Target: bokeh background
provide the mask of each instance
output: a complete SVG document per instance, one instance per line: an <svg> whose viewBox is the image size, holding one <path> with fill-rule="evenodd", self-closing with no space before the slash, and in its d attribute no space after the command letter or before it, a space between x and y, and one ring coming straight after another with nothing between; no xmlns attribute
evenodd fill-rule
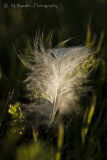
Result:
<svg viewBox="0 0 107 160"><path fill-rule="evenodd" d="M22 0L12 0L6 1L0 0L0 110L1 130L0 135L2 139L6 131L6 127L5 124L8 123L9 118L8 115L8 107L10 103L15 103L19 101L26 101L23 96L25 93L23 85L23 81L26 75L27 70L18 57L16 52L25 55L29 53L29 48L28 50L29 43L32 47L34 41L37 30L44 31L44 45L48 46L49 37L53 32L52 41L52 47L54 47L63 41L69 38L73 39L67 43L66 46L76 46L88 44L88 42L93 43L93 48L98 50L98 57L101 57L101 62L96 70L95 74L91 78L95 80L94 87L97 99L97 107L96 116L103 105L103 117L102 121L104 121L105 114L107 103L107 38L106 34L107 26L107 0L44 0L46 1L40 0ZM12 8L10 4L19 4L17 3L24 4L33 5L34 3L50 5L54 4L57 5L57 8L46 8L38 7L32 8L33 7L24 8ZM12 96L11 100L7 100L11 92L14 92Z"/></svg>

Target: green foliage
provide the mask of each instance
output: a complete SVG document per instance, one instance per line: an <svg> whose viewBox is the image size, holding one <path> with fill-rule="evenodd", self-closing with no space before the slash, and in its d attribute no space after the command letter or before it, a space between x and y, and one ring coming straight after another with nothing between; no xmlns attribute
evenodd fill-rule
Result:
<svg viewBox="0 0 107 160"><path fill-rule="evenodd" d="M23 145L18 148L17 155L17 160L50 160L52 159L51 148L45 145L44 142L40 142L40 141L36 143L33 142L26 146L27 145Z"/></svg>
<svg viewBox="0 0 107 160"><path fill-rule="evenodd" d="M45 160L61 160L62 148L63 148L64 134L64 127L63 123L59 123L58 129L57 140L57 150L55 150L54 146L50 145L44 141L37 140L36 133L33 128L34 140L34 142L32 142L28 145L21 145L17 150L17 160L43 160L47 159Z"/></svg>
<svg viewBox="0 0 107 160"><path fill-rule="evenodd" d="M12 117L15 121L16 123L16 120L24 118L23 117L22 112L20 106L19 108L19 103L14 104L16 105L12 105L10 104L9 106L8 113L10 113Z"/></svg>
<svg viewBox="0 0 107 160"><path fill-rule="evenodd" d="M61 153L62 155L61 149L63 148L64 134L64 127L63 123L59 123L59 131L58 136L57 147L56 160L61 160Z"/></svg>
<svg viewBox="0 0 107 160"><path fill-rule="evenodd" d="M24 114L23 114L21 109L19 105L19 103L14 104L16 105L11 105L10 103L9 107L8 112L11 116L12 118L11 126L14 128L14 132L19 132L21 135L23 133L24 127L25 118Z"/></svg>
<svg viewBox="0 0 107 160"><path fill-rule="evenodd" d="M6 8L2 7L4 3L0 1L0 160L37 160L73 160L77 159L82 160L102 160L106 159L107 147L106 131L107 125L107 118L106 114L107 98L106 94L107 86L107 45L106 29L107 27L106 16L107 0L84 0L80 1L76 0L67 2L61 0L57 1L53 2L58 5L58 9L24 8L16 9ZM72 123L72 119L65 124L60 124L55 131L49 131L52 133L44 133L41 129L35 130L34 125L31 130L26 124L26 116L24 115L18 102L21 100L25 102L27 100L23 100L23 96L26 92L22 83L26 75L27 70L26 67L26 62L21 58L29 53L28 44L28 39L31 39L31 45L33 44L33 40L37 26L41 29L38 25L44 26L45 23L44 35L47 36L46 43L49 42L49 45L53 47L60 42L70 37L76 37L66 45L69 46L77 46L85 43L88 47L96 52L96 56L90 56L89 61L84 63L82 67L78 71L80 75L82 71L87 74L94 65L94 69L90 77L93 81L94 96L91 97L85 104L83 100L82 108L85 108L82 118ZM43 98L43 95L38 93L34 89L36 98ZM38 3L45 3L43 0L39 1L37 0ZM23 1L23 2L29 3L29 1ZM54 34L52 35L53 30L55 30ZM13 0L12 0L11 2L17 3ZM31 0L31 4L35 1ZM23 3L19 0L18 3ZM51 3L47 0L46 3ZM50 42L53 37L52 43ZM88 20L88 26L86 25ZM22 63L19 63L21 59Z"/></svg>
<svg viewBox="0 0 107 160"><path fill-rule="evenodd" d="M81 132L82 140L83 145L85 142L86 137L91 123L93 115L95 111L95 107L96 103L95 105L96 101L96 97L94 94L93 99L93 101L91 107L92 108L86 108L86 110L84 114L83 121L83 126Z"/></svg>

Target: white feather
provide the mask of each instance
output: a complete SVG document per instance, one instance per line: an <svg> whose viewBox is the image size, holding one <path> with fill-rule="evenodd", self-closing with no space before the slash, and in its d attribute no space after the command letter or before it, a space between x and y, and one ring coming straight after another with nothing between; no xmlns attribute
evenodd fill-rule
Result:
<svg viewBox="0 0 107 160"><path fill-rule="evenodd" d="M84 91L85 93L87 88L83 87L83 83L86 81L87 77L88 74L84 74L86 73L80 71L79 69L83 64L84 62L89 61L89 56L92 55L92 54L89 49L85 47L63 48L45 50L43 46L40 45L40 50L39 52L37 45L39 44L35 44L35 48L30 54L30 55L27 60L27 66L30 70L30 71L26 78L25 83L30 94L29 94L31 99L33 100L31 104L25 105L26 111L27 109L28 114L35 113L36 113L32 121L35 121L36 125L43 124L52 124L55 120L57 121L59 116L60 117L66 115L73 112L74 113L78 114L80 106L79 105L79 100ZM42 95L42 98L38 98L37 95ZM59 110L59 114L56 118L56 114Z"/></svg>

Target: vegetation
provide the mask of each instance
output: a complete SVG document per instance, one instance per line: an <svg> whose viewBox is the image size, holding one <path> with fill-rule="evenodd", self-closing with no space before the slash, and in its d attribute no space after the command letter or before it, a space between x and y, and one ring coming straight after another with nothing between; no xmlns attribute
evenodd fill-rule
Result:
<svg viewBox="0 0 107 160"><path fill-rule="evenodd" d="M0 160L7 160L13 159L20 160L58 160L73 160L77 159L84 160L101 160L106 159L107 141L106 136L107 118L106 114L107 98L107 58L106 54L107 50L106 42L107 44L106 30L107 26L106 21L106 14L107 0L98 0L94 1L90 0L84 0L80 1L76 0L66 1L60 0L58 1L54 1L58 8L31 8L33 7L25 8L11 8L10 3L34 4L34 0L28 1L30 0L19 1L13 0L10 2L7 1L8 7L4 6L5 2L0 2ZM82 72L88 73L87 65L91 67L94 66L89 78L91 83L89 85L93 87L91 92L88 92L87 98L81 100L81 104L83 111L81 117L72 122L72 118L64 123L60 122L56 128L54 127L46 133L42 127L35 130L34 126L27 125L27 120L22 108L21 103L30 103L26 97L27 92L23 82L28 72L28 69L23 61L19 61L23 59L17 56L20 54L25 57L29 54L30 48L29 46L33 47L33 42L37 33L39 33L38 30L43 30L44 27L44 44L46 48L50 47L54 47L62 41L71 37L74 37L64 46L71 47L82 45L82 46L86 45L90 48L94 49L96 53L96 60L92 55L90 64L84 63L80 70ZM54 4L48 0L44 3L46 4ZM36 2L39 4L44 4L42 0ZM52 33L53 33L51 44L50 41ZM37 97L41 98L36 92Z"/></svg>

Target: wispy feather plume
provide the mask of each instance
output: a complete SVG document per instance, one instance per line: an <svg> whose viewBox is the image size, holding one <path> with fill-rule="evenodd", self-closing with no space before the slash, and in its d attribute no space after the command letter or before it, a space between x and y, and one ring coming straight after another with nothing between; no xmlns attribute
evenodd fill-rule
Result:
<svg viewBox="0 0 107 160"><path fill-rule="evenodd" d="M93 54L88 48L84 47L64 48L46 49L43 47L43 43L37 41L36 43L35 41L35 48L31 52L27 59L26 58L25 62L30 71L25 80L25 83L29 92L29 96L31 100L32 98L32 103L25 105L25 109L28 115L30 120L33 122L30 122L34 124L38 127L40 125L46 124L50 126L53 122L57 122L62 116L62 119L64 115L68 115L73 113L78 114L80 109L79 102L79 100L82 94L86 92L87 88L88 87L83 87L83 85L87 80L88 73L87 73L81 69L84 63L89 63L90 59L89 57ZM85 69L87 69L89 65L87 65Z"/></svg>

